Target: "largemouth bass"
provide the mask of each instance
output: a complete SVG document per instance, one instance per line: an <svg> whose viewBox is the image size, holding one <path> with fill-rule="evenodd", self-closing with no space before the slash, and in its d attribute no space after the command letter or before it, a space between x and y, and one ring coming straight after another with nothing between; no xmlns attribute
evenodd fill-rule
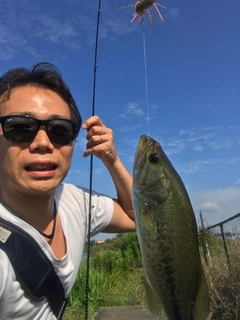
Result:
<svg viewBox="0 0 240 320"><path fill-rule="evenodd" d="M209 314L209 296L207 284L202 266L200 257L196 222L191 203L184 185L180 177L157 141L144 135L140 137L134 161L133 176L133 205L138 239L140 247L146 283L146 296L147 304L151 312L159 317L165 314L169 320L206 320Z"/></svg>

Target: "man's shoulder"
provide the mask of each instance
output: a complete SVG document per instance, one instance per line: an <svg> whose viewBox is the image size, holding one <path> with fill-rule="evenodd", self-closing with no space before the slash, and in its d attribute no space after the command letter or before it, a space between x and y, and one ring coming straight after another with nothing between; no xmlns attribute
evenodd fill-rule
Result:
<svg viewBox="0 0 240 320"><path fill-rule="evenodd" d="M56 192L62 192L60 193L71 192L80 192L87 191L87 189L83 187L79 186L69 183L62 183L56 188Z"/></svg>
<svg viewBox="0 0 240 320"><path fill-rule="evenodd" d="M78 199L86 193L88 193L88 190L82 187L67 183L61 183L57 188L55 194L56 197L60 199L66 198L67 196L68 200L70 198L75 198L77 197Z"/></svg>
<svg viewBox="0 0 240 320"><path fill-rule="evenodd" d="M62 209L65 213L70 211L75 213L80 211L83 212L86 206L86 201L88 197L86 197L87 192L88 191L83 188L72 184L63 183L56 189L55 194L55 200L57 201L58 207Z"/></svg>

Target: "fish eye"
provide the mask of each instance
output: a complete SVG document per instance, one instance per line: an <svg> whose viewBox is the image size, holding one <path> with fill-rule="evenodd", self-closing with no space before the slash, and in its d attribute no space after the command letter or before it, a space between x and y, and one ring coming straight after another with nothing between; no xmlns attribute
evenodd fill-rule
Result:
<svg viewBox="0 0 240 320"><path fill-rule="evenodd" d="M154 153L150 155L149 154L149 159L150 163L157 163L159 158L159 155L155 153Z"/></svg>

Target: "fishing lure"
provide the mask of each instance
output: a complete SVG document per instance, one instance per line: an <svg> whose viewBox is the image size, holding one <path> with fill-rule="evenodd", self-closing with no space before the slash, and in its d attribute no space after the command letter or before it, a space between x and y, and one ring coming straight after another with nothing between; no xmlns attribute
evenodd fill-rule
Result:
<svg viewBox="0 0 240 320"><path fill-rule="evenodd" d="M119 10L133 6L135 7L135 13L132 18L131 21L132 23L139 15L140 17L141 18L137 21L139 22L142 21L144 16L147 11L149 18L152 26L153 24L153 12L151 8L149 8L153 5L155 8L161 20L163 20L163 18L159 9L158 10L158 6L163 7L161 8L166 8L166 7L156 2L156 0L140 0L135 3L136 4L131 4L126 6L120 7Z"/></svg>

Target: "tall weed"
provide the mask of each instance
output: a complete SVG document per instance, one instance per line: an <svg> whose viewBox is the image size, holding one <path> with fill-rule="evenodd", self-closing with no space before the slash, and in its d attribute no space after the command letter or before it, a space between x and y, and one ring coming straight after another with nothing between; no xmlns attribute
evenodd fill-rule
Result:
<svg viewBox="0 0 240 320"><path fill-rule="evenodd" d="M90 260L89 295L88 307L89 311L89 319L92 319L95 313L103 306L120 306L145 305L145 291L143 283L143 272L139 247L135 233L120 235L103 245L95 246ZM231 267L230 269L228 263L221 239L215 238L209 235L209 255L212 263L204 266L205 272L209 285L211 304L211 315L208 320L240 320L240 241L228 242ZM84 313L86 293L86 263L82 263L76 282L70 296L69 306L68 306L64 320L84 319ZM202 245L202 240L200 237L200 245Z"/></svg>

